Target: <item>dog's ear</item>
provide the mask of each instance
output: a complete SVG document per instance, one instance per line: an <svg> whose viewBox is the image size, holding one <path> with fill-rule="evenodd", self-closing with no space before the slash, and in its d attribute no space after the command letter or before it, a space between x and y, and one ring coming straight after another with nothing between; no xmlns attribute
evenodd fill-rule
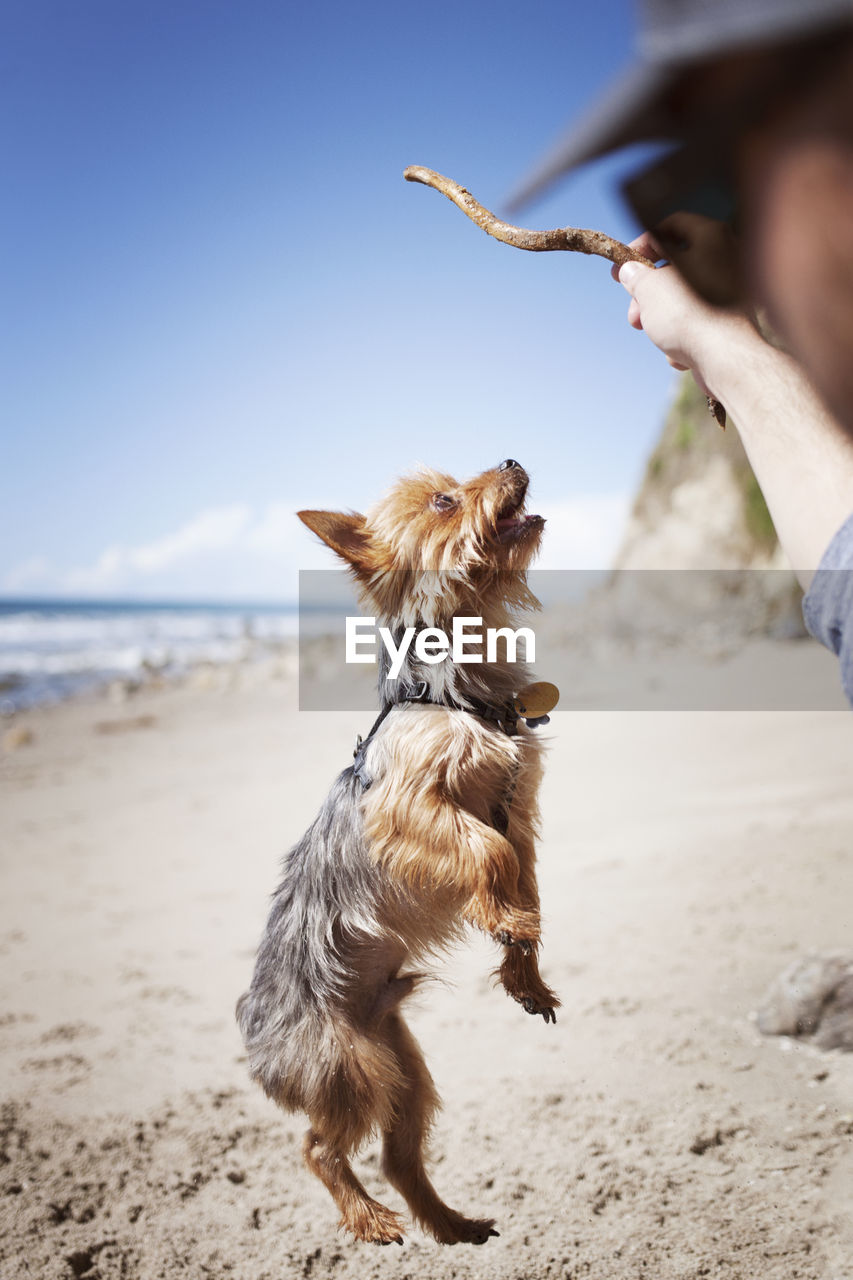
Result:
<svg viewBox="0 0 853 1280"><path fill-rule="evenodd" d="M301 521L356 571L369 571L373 565L370 550L370 540L365 518L362 514L311 510L301 510L297 514Z"/></svg>

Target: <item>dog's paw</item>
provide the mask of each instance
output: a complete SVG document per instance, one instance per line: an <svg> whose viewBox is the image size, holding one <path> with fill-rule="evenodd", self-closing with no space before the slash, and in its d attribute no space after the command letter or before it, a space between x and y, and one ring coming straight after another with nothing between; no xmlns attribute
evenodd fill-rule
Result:
<svg viewBox="0 0 853 1280"><path fill-rule="evenodd" d="M516 947L525 955L529 955L533 952L535 944L531 939L517 937L510 932L505 930L500 930L493 935L496 941L502 945L508 947Z"/></svg>
<svg viewBox="0 0 853 1280"><path fill-rule="evenodd" d="M461 1243L480 1245L484 1244L492 1237L499 1237L500 1233L494 1227L495 1219L469 1219L451 1210L445 1210L439 1220L424 1225L439 1243L451 1245Z"/></svg>
<svg viewBox="0 0 853 1280"><path fill-rule="evenodd" d="M394 1243L404 1245L402 1220L396 1214L374 1201L368 1201L359 1205L353 1217L341 1219L340 1226L351 1231L356 1240L385 1246Z"/></svg>
<svg viewBox="0 0 853 1280"><path fill-rule="evenodd" d="M556 1023L556 1012L553 1006L541 1004L531 996L525 996L520 1001L521 1005L528 1014L535 1015L541 1015L546 1023Z"/></svg>
<svg viewBox="0 0 853 1280"><path fill-rule="evenodd" d="M499 1238L500 1234L494 1227L494 1219L487 1220L476 1220L470 1221L464 1234L460 1235L460 1241L477 1245L482 1245L491 1237Z"/></svg>

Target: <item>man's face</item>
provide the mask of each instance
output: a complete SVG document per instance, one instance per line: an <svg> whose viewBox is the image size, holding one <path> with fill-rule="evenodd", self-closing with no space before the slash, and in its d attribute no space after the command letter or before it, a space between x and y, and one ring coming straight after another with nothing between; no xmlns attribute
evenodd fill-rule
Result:
<svg viewBox="0 0 853 1280"><path fill-rule="evenodd" d="M643 224L655 232L667 256L706 301L725 306L738 303L763 310L791 353L797 358L836 417L853 433L853 39L838 37L810 57L789 49L782 55L765 52L742 54L697 68L677 88L673 106L688 121L699 122L691 143L626 185L625 192ZM697 192L705 200L709 191L730 200L739 234L732 236L729 224L686 212ZM656 217L668 205L679 212Z"/></svg>
<svg viewBox="0 0 853 1280"><path fill-rule="evenodd" d="M853 69L848 61L819 89L805 108L786 110L743 141L739 167L743 209L743 263L748 289L763 306L792 354L799 360L831 411L853 433L853 93L850 86Z"/></svg>

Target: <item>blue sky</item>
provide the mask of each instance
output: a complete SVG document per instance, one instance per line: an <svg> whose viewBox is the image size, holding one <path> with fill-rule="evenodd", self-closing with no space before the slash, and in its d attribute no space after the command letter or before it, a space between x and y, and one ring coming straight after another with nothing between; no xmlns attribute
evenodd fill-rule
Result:
<svg viewBox="0 0 853 1280"><path fill-rule="evenodd" d="M418 162L450 174L493 208L631 59L633 15L625 0L587 7L566 3L375 4L128 0L10 0L0 14L0 133L6 196L0 209L0 262L3 467L0 476L0 594L265 598L292 595L293 570L327 563L291 513L300 506L363 506L419 460L466 477L510 454L531 470L536 509L549 517L546 565L600 564L609 556L671 390L672 375L662 358L624 322L627 298L600 259L519 253L485 237L437 193L402 181L404 166ZM592 166L524 215L527 226L587 225L627 239L635 232L612 192L621 159Z"/></svg>

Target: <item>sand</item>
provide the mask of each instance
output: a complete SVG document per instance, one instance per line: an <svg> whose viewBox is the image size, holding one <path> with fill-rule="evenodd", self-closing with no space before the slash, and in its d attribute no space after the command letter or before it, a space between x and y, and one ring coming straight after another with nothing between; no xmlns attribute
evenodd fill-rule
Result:
<svg viewBox="0 0 853 1280"><path fill-rule="evenodd" d="M236 674L195 687L148 689L122 705L95 697L20 716L16 726L29 729L0 762L3 876L0 989L0 1272L5 1277L200 1277L424 1280L697 1277L839 1280L853 1276L853 1057L758 1033L753 1013L779 970L811 949L850 949L853 887L853 719L848 712L578 712L553 716L539 873L545 918L544 972L564 1000L556 1027L529 1017L492 986L495 947L474 935L411 1007L411 1019L445 1102L432 1145L435 1182L451 1205L496 1220L501 1236L481 1248L438 1246L413 1229L402 1249L353 1244L337 1231L334 1205L299 1161L302 1118L281 1115L248 1080L232 1009L247 980L281 851L303 830L365 723L364 713L297 713L290 683ZM370 1190L396 1208L372 1146L357 1163Z"/></svg>

